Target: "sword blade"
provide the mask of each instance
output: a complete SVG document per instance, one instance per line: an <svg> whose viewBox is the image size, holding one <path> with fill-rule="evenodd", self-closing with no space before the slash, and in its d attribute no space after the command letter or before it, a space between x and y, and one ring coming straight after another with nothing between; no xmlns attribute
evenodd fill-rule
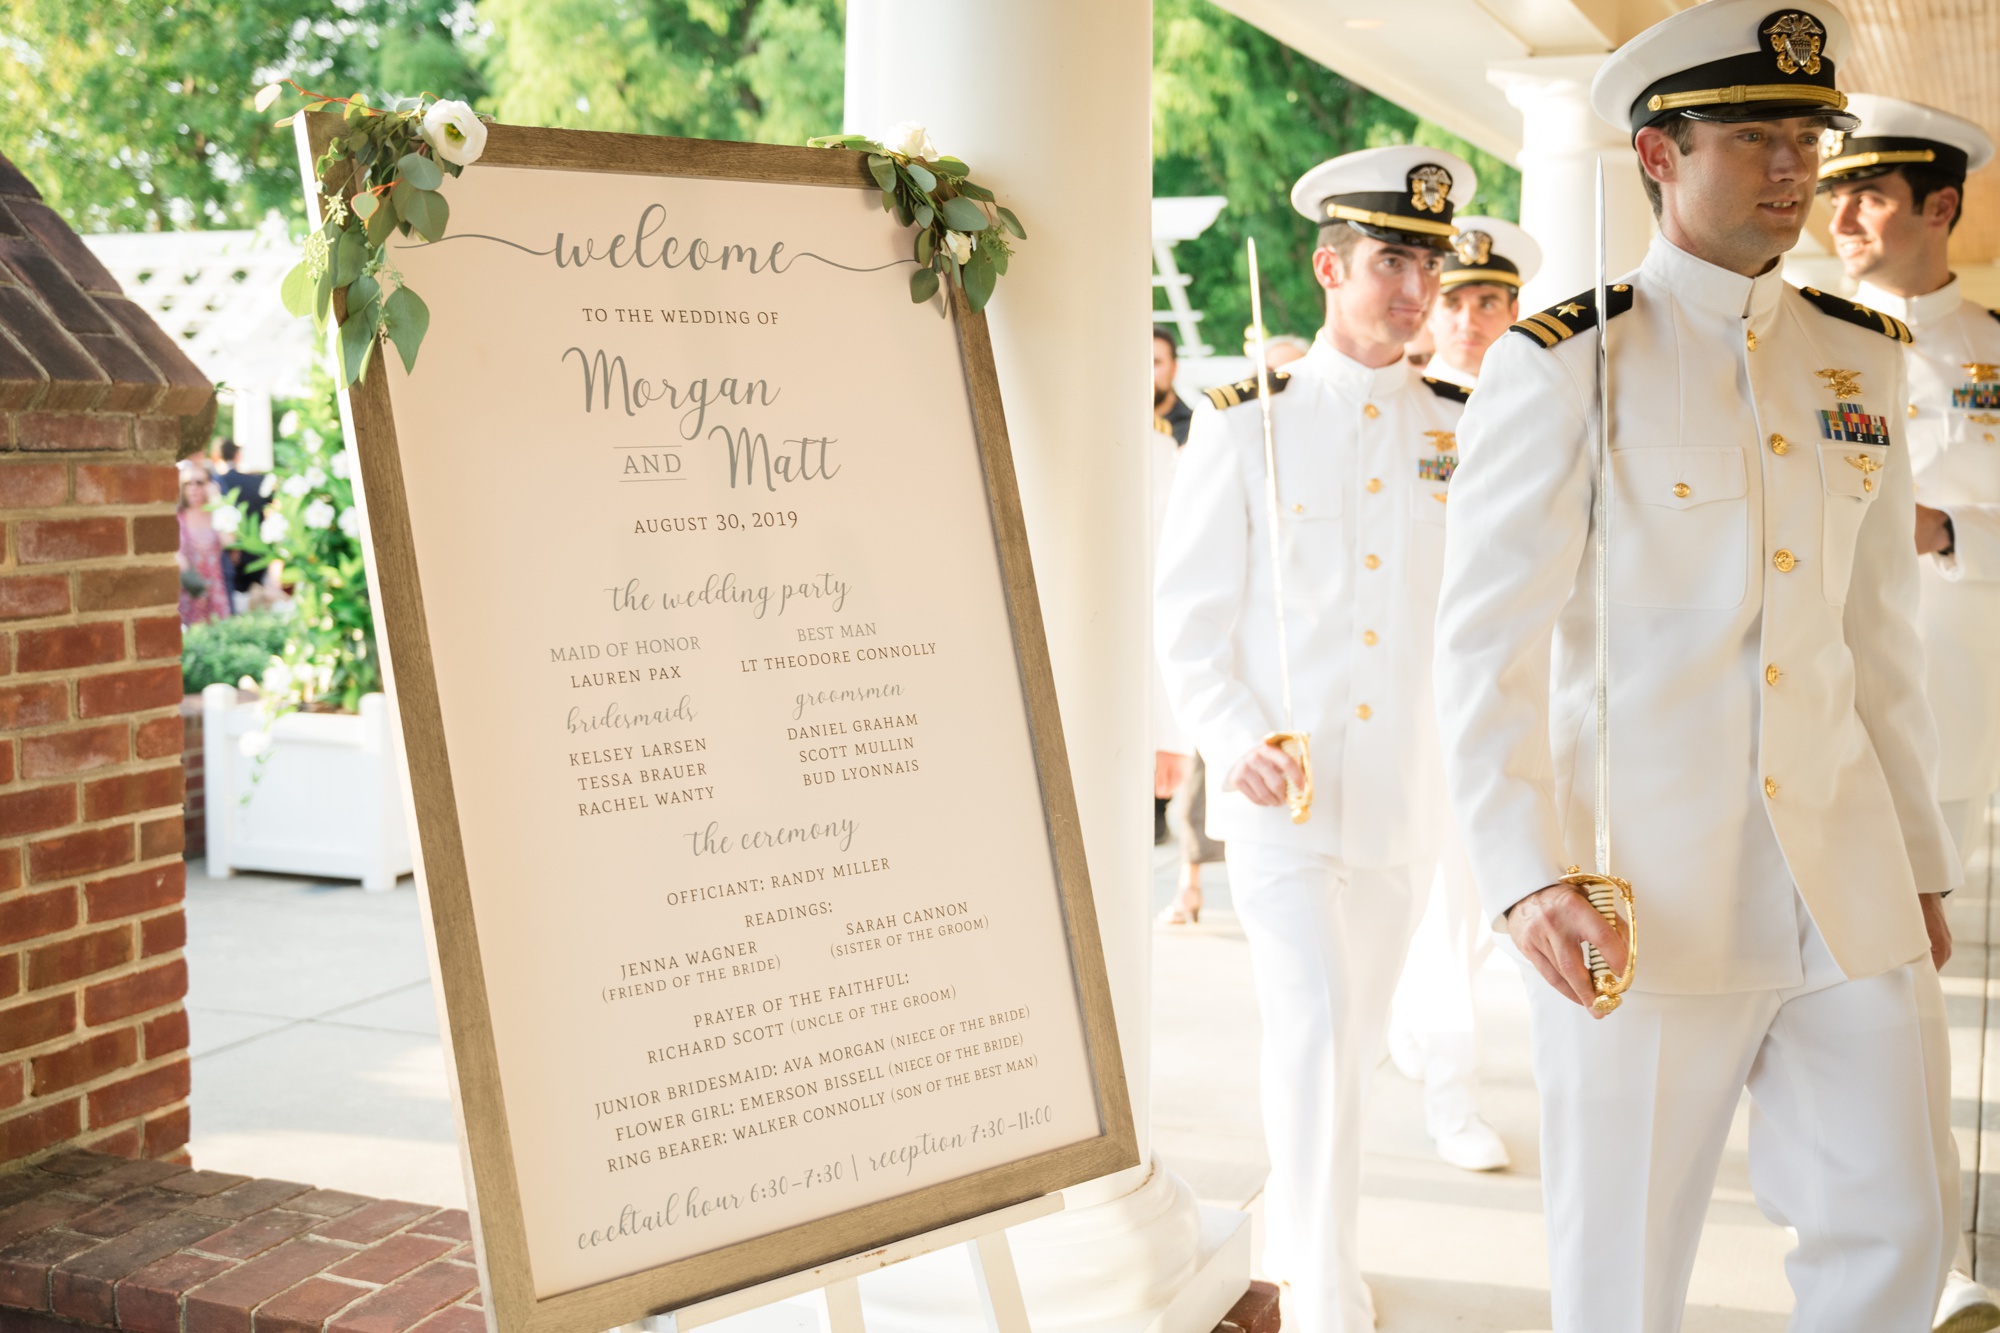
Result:
<svg viewBox="0 0 2000 1333"><path fill-rule="evenodd" d="M1610 875L1610 724L1608 704L1609 658L1608 593L1607 589L1609 492L1611 484L1610 365L1608 354L1607 226L1604 169L1601 157L1596 164L1595 193L1596 276L1595 293L1598 334L1596 353L1597 425L1595 442L1597 471L1593 516L1594 538L1595 791L1594 808L1594 851L1597 874Z"/></svg>
<svg viewBox="0 0 2000 1333"><path fill-rule="evenodd" d="M1247 238L1248 268L1251 293L1253 339L1266 471L1266 505L1281 689L1285 731L1294 730L1293 702L1284 601L1283 566L1283 544L1279 528L1281 513L1277 486L1273 424L1265 335L1261 309L1261 289L1255 238Z"/></svg>

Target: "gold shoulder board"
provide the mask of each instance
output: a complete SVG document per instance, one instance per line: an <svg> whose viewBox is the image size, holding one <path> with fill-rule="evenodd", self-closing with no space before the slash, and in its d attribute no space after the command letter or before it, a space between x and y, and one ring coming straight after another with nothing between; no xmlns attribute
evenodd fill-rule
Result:
<svg viewBox="0 0 2000 1333"><path fill-rule="evenodd" d="M1525 318L1511 326L1509 332L1522 334L1531 338L1544 348L1552 348L1571 337L1597 326L1596 294L1594 288ZM1630 284L1620 283L1608 288L1609 314L1614 318L1631 309L1635 297Z"/></svg>
<svg viewBox="0 0 2000 1333"><path fill-rule="evenodd" d="M1824 314L1872 331L1905 344L1913 343L1913 336L1907 325L1891 316L1846 298L1824 292L1812 287L1799 288L1800 294Z"/></svg>
<svg viewBox="0 0 2000 1333"><path fill-rule="evenodd" d="M1257 378L1252 376L1233 383L1208 389L1204 391L1211 404L1218 409L1225 409L1255 400L1258 395ZM1288 387L1290 377L1287 372L1279 370L1270 372L1270 393L1275 394L1282 392Z"/></svg>

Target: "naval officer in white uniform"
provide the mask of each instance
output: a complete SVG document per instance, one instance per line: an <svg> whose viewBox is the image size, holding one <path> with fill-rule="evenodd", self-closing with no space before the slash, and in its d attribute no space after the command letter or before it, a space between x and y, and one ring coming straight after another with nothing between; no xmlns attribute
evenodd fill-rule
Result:
<svg viewBox="0 0 2000 1333"><path fill-rule="evenodd" d="M1948 262L1948 237L1963 213L1965 177L1991 160L1994 144L1979 126L1936 109L1890 98L1856 94L1848 107L1862 122L1856 132L1828 136L1819 174L1821 192L1831 195L1833 241L1848 275L1861 283L1855 299L1904 321L1915 340L1906 350L1911 399L1907 428L1917 506L1916 541L1922 572L1921 628L1925 639L1930 699L1940 732L1939 797L1963 858L1985 842L1985 813L2000 779L2000 442L2000 314L1964 299ZM1970 1277L1969 1241L1960 1233L1958 1263L1947 1283L1935 1326L1944 1333L1980 1333L2000 1326L2000 1304Z"/></svg>
<svg viewBox="0 0 2000 1333"><path fill-rule="evenodd" d="M1263 1029L1262 1098L1269 1157L1265 1270L1287 1284L1285 1326L1303 1333L1353 1333L1373 1327L1372 1299L1358 1270L1356 1224L1363 1110L1420 889L1429 886L1443 799L1429 671L1446 508L1464 389L1422 377L1402 356L1434 298L1455 210L1475 189L1469 165L1432 147L1394 146L1350 154L1315 167L1293 189L1293 205L1322 225L1312 269L1327 293L1327 320L1309 354L1273 378L1278 525L1293 707L1288 721L1282 695L1262 421L1254 381L1211 391L1181 460L1158 554L1156 644L1176 714L1208 762L1208 832L1225 841L1232 897L1252 950ZM1316 794L1307 823L1292 823L1284 788L1304 775L1266 736L1283 729L1310 733Z"/></svg>
<svg viewBox="0 0 2000 1333"><path fill-rule="evenodd" d="M1801 1333L1874 1333L1927 1329L1950 1256L1957 1201L1938 1188L1954 1147L1928 1087L1948 1076L1943 1009L1932 957L1950 948L1938 896L1959 882L1958 860L1935 799L1936 736L1925 696L1901 323L1829 294L1788 288L1778 271L1813 202L1822 129L1853 126L1835 82L1849 28L1830 5L1774 9L1768 0L1708 0L1652 27L1607 59L1592 88L1597 113L1632 132L1661 226L1640 269L1613 281L1602 322L1592 292L1530 317L1492 349L1464 424L1466 461L1455 481L1439 626L1437 694L1454 810L1485 905L1528 962L1556 1333L1670 1333L1680 1327L1687 1282L1733 1110L1746 1086L1752 1097L1751 1178L1761 1209L1799 1236L1787 1263ZM1612 395L1609 548L1611 873L1633 881L1641 924L1637 982L1618 1011L1594 1020L1579 945L1589 939L1621 968L1625 947L1560 874L1593 861L1593 508L1597 338L1609 329Z"/></svg>
<svg viewBox="0 0 2000 1333"><path fill-rule="evenodd" d="M1473 980L1490 954L1494 937L1480 908L1461 841L1448 832L1393 1003L1388 1048L1400 1072L1423 1085L1426 1129L1443 1161L1469 1171L1502 1170L1512 1163L1504 1141L1479 1111L1477 1089L1479 1046ZM1440 276L1440 293L1427 323L1435 348L1425 374L1472 389L1487 352L1519 316L1519 289L1540 270L1541 248L1524 229L1503 219L1466 215L1453 220L1458 230Z"/></svg>

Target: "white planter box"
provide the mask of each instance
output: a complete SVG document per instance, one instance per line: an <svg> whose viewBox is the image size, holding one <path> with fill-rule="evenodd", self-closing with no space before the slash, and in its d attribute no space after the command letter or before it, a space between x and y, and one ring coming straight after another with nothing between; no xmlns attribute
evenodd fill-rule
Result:
<svg viewBox="0 0 2000 1333"><path fill-rule="evenodd" d="M220 683L203 691L208 874L220 878L245 869L360 881L368 891L388 890L414 866L404 813L403 766L385 696L365 695L357 714L293 713L278 719L270 729L270 752L260 761L250 750L266 722L258 703L238 703L236 688Z"/></svg>

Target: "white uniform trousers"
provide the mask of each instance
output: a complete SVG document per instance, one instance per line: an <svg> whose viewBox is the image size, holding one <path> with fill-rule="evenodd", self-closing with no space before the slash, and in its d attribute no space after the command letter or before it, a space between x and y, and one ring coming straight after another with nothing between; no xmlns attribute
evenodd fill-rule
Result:
<svg viewBox="0 0 2000 1333"><path fill-rule="evenodd" d="M1749 1153L1752 1189L1765 1216L1798 1234L1786 1264L1796 1303L1789 1327L1797 1333L1921 1333L1929 1328L1958 1229L1957 1158L1949 1127L1949 1067L1943 994L1928 957L1863 980L1844 979L1800 904L1805 981L1795 988L1697 995L1629 993L1613 1015L1596 1021L1533 974L1527 975L1534 1065L1542 1103L1542 1149L1555 1333L1673 1333L1681 1327L1686 1290L1733 1112L1746 1086L1753 1100Z"/></svg>
<svg viewBox="0 0 2000 1333"><path fill-rule="evenodd" d="M1425 1116L1428 1133L1437 1139L1461 1130L1477 1113L1478 1030L1473 981L1493 949L1495 937L1481 907L1463 846L1454 835L1446 837L1393 1001L1391 1028L1407 1034L1422 1053Z"/></svg>
<svg viewBox="0 0 2000 1333"><path fill-rule="evenodd" d="M1381 1057L1389 1008L1415 916L1416 885L1429 883L1430 864L1381 870L1353 870L1335 857L1232 837L1225 850L1231 896L1250 946L1262 1026L1261 1101L1271 1170L1266 1189L1265 1273L1288 1284L1286 1327L1299 1333L1363 1333L1373 1325L1358 1267L1358 1198L1364 1111L1374 1068Z"/></svg>

